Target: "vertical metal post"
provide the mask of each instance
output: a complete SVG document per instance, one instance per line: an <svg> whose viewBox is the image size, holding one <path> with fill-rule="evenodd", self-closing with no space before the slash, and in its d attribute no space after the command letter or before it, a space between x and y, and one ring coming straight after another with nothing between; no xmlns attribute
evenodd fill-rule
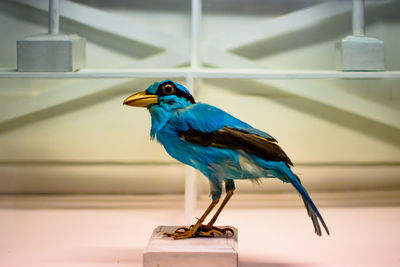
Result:
<svg viewBox="0 0 400 267"><path fill-rule="evenodd" d="M58 34L59 32L59 0L49 0L49 26L48 33L51 34Z"/></svg>
<svg viewBox="0 0 400 267"><path fill-rule="evenodd" d="M365 30L364 11L364 0L353 0L352 20L353 31L353 35L358 36L364 36L365 34Z"/></svg>
<svg viewBox="0 0 400 267"><path fill-rule="evenodd" d="M202 7L201 0L192 0L192 13L191 42L191 68L197 68L201 66L202 65L201 60L201 25Z"/></svg>
<svg viewBox="0 0 400 267"><path fill-rule="evenodd" d="M191 62L190 67L193 69L197 68L201 66L201 55L200 51L201 47L201 19L202 13L201 0L192 0L191 4ZM198 195L196 179L196 171L191 167L186 167L185 184L185 218L188 224L192 222L197 205L197 199ZM186 83L187 87L194 96L195 94L195 86L194 79L192 75L188 75L186 78Z"/></svg>

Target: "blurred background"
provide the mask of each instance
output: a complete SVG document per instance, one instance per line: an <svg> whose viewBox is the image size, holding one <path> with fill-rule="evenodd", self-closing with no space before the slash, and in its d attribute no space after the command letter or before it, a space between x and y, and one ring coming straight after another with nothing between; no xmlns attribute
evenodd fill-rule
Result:
<svg viewBox="0 0 400 267"><path fill-rule="evenodd" d="M185 177L194 175L187 168L170 157L158 143L149 140L150 116L147 110L122 106L123 100L132 93L146 89L155 79L146 78L128 79L80 79L12 78L4 74L17 69L16 42L27 36L47 32L48 16L48 1L8 0L0 2L0 66L3 75L0 80L0 109L3 116L0 125L0 207L5 210L108 208L156 209L172 209L184 224ZM195 79L194 93L196 100L217 106L257 128L267 132L277 139L294 163L294 169L319 207L330 207L337 211L344 208L395 207L388 216L396 216L400 199L400 78L361 79L283 79L279 80L221 79ZM249 0L202 0L201 37L199 43L202 67L225 68L305 71L310 70L335 71L335 44L352 33L352 1L292 0ZM86 68L107 70L124 69L149 69L191 67L191 2L182 0L163 1L159 0L137 1L76 0L60 2L60 32L75 33L86 38ZM384 41L386 71L400 71L400 1L365 1L366 34ZM293 188L274 179L264 179L261 184L238 181L236 195L227 207L240 213L240 209L304 209ZM196 172L194 181L196 189L186 199L194 198L198 208L205 208L209 201L209 188L207 180ZM312 230L305 212L299 210L308 232ZM187 86L187 79L179 78L174 80ZM157 219L150 228L168 220ZM389 265L400 259L394 255Z"/></svg>

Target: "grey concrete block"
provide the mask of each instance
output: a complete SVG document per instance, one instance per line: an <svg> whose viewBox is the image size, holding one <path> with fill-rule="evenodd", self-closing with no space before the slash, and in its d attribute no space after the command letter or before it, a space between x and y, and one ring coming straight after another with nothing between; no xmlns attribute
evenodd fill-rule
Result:
<svg viewBox="0 0 400 267"><path fill-rule="evenodd" d="M28 37L22 40L17 41L17 53L18 71L31 72L67 72L76 71L84 67L86 63L86 52L85 47L86 43L85 39L74 34L69 35L65 34L55 34L57 35L42 34Z"/></svg>
<svg viewBox="0 0 400 267"><path fill-rule="evenodd" d="M384 71L385 68L384 63L384 42L374 38L363 36L348 36L336 45L336 64L337 70L350 71Z"/></svg>
<svg viewBox="0 0 400 267"><path fill-rule="evenodd" d="M143 254L143 267L205 267L238 267L237 230L230 226L235 232L234 236L206 238L207 237L199 237L177 240L164 236L163 233L168 232L174 232L179 226L158 226L153 232L149 243Z"/></svg>

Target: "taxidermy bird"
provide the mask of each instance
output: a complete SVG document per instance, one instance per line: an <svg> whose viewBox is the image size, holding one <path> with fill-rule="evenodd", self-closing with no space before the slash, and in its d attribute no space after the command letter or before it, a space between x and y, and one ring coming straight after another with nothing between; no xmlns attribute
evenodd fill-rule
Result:
<svg viewBox="0 0 400 267"><path fill-rule="evenodd" d="M298 192L301 196L317 235L321 236L320 222L329 236L329 231L321 215L297 176L291 171L292 162L273 137L266 133L257 129L214 106L202 103L196 103L189 91L182 85L166 79L166 81L152 83L145 91L134 94L125 99L124 104L136 107L147 107L151 115L151 139L156 138L158 142L162 144L169 155L181 162L197 169L207 177L210 183L212 202L203 214L194 225L177 229L174 233L165 234L175 239L189 238L195 236L212 236L226 234L233 231L229 228L219 228L214 226L215 221L233 194L235 189L234 180L249 180L263 178L277 178L286 183L290 183ZM226 196L213 217L207 224L202 224L206 218L219 201L223 190L224 183Z"/></svg>

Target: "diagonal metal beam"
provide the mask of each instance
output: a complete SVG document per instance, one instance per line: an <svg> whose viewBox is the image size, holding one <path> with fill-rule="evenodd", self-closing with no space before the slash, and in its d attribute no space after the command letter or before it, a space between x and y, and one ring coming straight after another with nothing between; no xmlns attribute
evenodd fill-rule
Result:
<svg viewBox="0 0 400 267"><path fill-rule="evenodd" d="M327 97L327 91L321 90L320 86L311 86L306 90L299 90L286 82L276 81L261 81L262 83L279 88L284 91L307 98L369 118L395 127L400 129L400 122L398 122L398 111L346 93L339 90L329 90L330 98ZM263 68L263 66L246 59L210 45L205 45L204 62L215 66L224 67L240 66L240 68ZM129 29L134 28L140 28L135 22L135 25L131 24L131 27L122 29L116 33L124 36L128 33L128 37L134 40L139 40L154 45L158 45L161 39L170 41L172 37L174 39L173 45L177 43L175 38L167 34L167 39L160 38L156 38L157 33L145 27L143 31L139 31L137 36L129 36ZM98 18L87 24L90 19L86 21L86 15L81 14L80 16L73 16L73 19L81 23L89 25L105 31L109 31L115 34L114 29L115 25L109 28L107 24L97 24ZM95 9L67 1L63 1L63 3L72 3L74 8L87 8L88 13L100 15L104 18L110 15L109 20L120 21L117 17ZM40 1L16 0L16 1L30 5L40 8ZM179 43L184 44L185 50L188 43L187 38L181 38ZM245 41L246 44L250 41L245 39L249 37L251 42L254 41L254 37L248 36L240 39ZM340 6L347 6L341 1L331 1L326 3L340 3ZM327 5L317 7L319 10L326 9ZM244 42L240 44L236 42L235 46L244 44ZM309 24L308 20L302 27ZM311 8L312 13L316 10ZM265 32L261 35L265 37ZM225 48L228 46L220 45ZM343 12L345 10L338 8ZM309 8L307 12L311 12ZM233 45L228 47L233 48ZM231 36L237 36L236 34Z"/></svg>
<svg viewBox="0 0 400 267"><path fill-rule="evenodd" d="M74 2L64 0L60 0L60 16L90 27L131 40L133 40L156 47L160 47L166 50L180 52L185 51L189 51L189 40L172 35L172 34L163 32L127 18ZM13 1L19 3L44 11L48 12L48 1L38 0L15 0ZM176 41L178 37L180 41Z"/></svg>
<svg viewBox="0 0 400 267"><path fill-rule="evenodd" d="M113 87L127 81L123 81L119 80L105 80L95 86L89 81L78 81L75 86L68 84L66 89L64 87L48 90L48 91L30 99L29 101L22 101L15 102L2 106L0 114L0 123L15 119L19 117L64 103L106 90L111 87ZM184 64L188 62L188 57L181 54L177 54L170 52L166 52L159 55L153 56L126 66L126 68L147 68L155 66L161 62L171 67L172 67Z"/></svg>
<svg viewBox="0 0 400 267"><path fill-rule="evenodd" d="M204 62L219 67L225 67L240 66L240 68L265 68L265 67L252 61L225 51L277 36L286 33L295 31L312 25L318 22L341 14L352 10L352 6L350 1L330 1L310 7L305 8L277 18L267 20L257 25L248 26L225 33L212 40L212 45L208 44L205 45ZM297 89L294 83L285 81L273 80L265 81L258 81L267 85L276 87L283 91L303 97L371 119L391 126L400 129L400 113L398 110L355 96L334 88L328 88L325 90L321 90L322 85L325 89L327 85L319 82L312 82L308 88ZM391 2L391 0L386 1L372 2L368 2L365 4L385 4Z"/></svg>
<svg viewBox="0 0 400 267"><path fill-rule="evenodd" d="M248 25L230 30L215 34L210 36L208 43L225 50L230 50L251 44L260 41L273 38L277 36L300 30L316 24L322 21L352 11L352 1L327 1L310 7L304 8L275 18L267 19L259 23ZM376 1L372 2L368 1L365 5L381 5L392 1L390 0L385 0L381 1Z"/></svg>
<svg viewBox="0 0 400 267"><path fill-rule="evenodd" d="M60 7L61 5L60 15L69 19L111 34L122 36L122 37L165 49L163 54L152 56L138 62L123 67L126 68L149 68L160 65L167 67L174 67L188 63L189 59L188 56L189 42L185 37L182 41L176 42L176 37L129 20L129 19L118 16L84 5L64 0L60 0ZM88 81L81 81L73 87L53 89L36 97L30 101L22 101L11 103L2 107L2 111L0 114L0 123L15 119L24 115L51 107L105 90L121 83L121 80L106 80L100 86L93 88ZM48 12L48 2L40 0L15 0L13 1L19 3Z"/></svg>
<svg viewBox="0 0 400 267"><path fill-rule="evenodd" d="M322 103L326 105L359 115L363 117L377 121L396 128L400 130L400 111L353 95L347 93L336 88L326 87L329 85L314 82L310 83L308 87L299 89L296 85L296 83L286 81L274 80L260 80L259 82L269 86L273 86L283 91ZM222 67L240 66L240 68L265 68L263 65L211 46L207 46L203 58L205 63L215 66Z"/></svg>

